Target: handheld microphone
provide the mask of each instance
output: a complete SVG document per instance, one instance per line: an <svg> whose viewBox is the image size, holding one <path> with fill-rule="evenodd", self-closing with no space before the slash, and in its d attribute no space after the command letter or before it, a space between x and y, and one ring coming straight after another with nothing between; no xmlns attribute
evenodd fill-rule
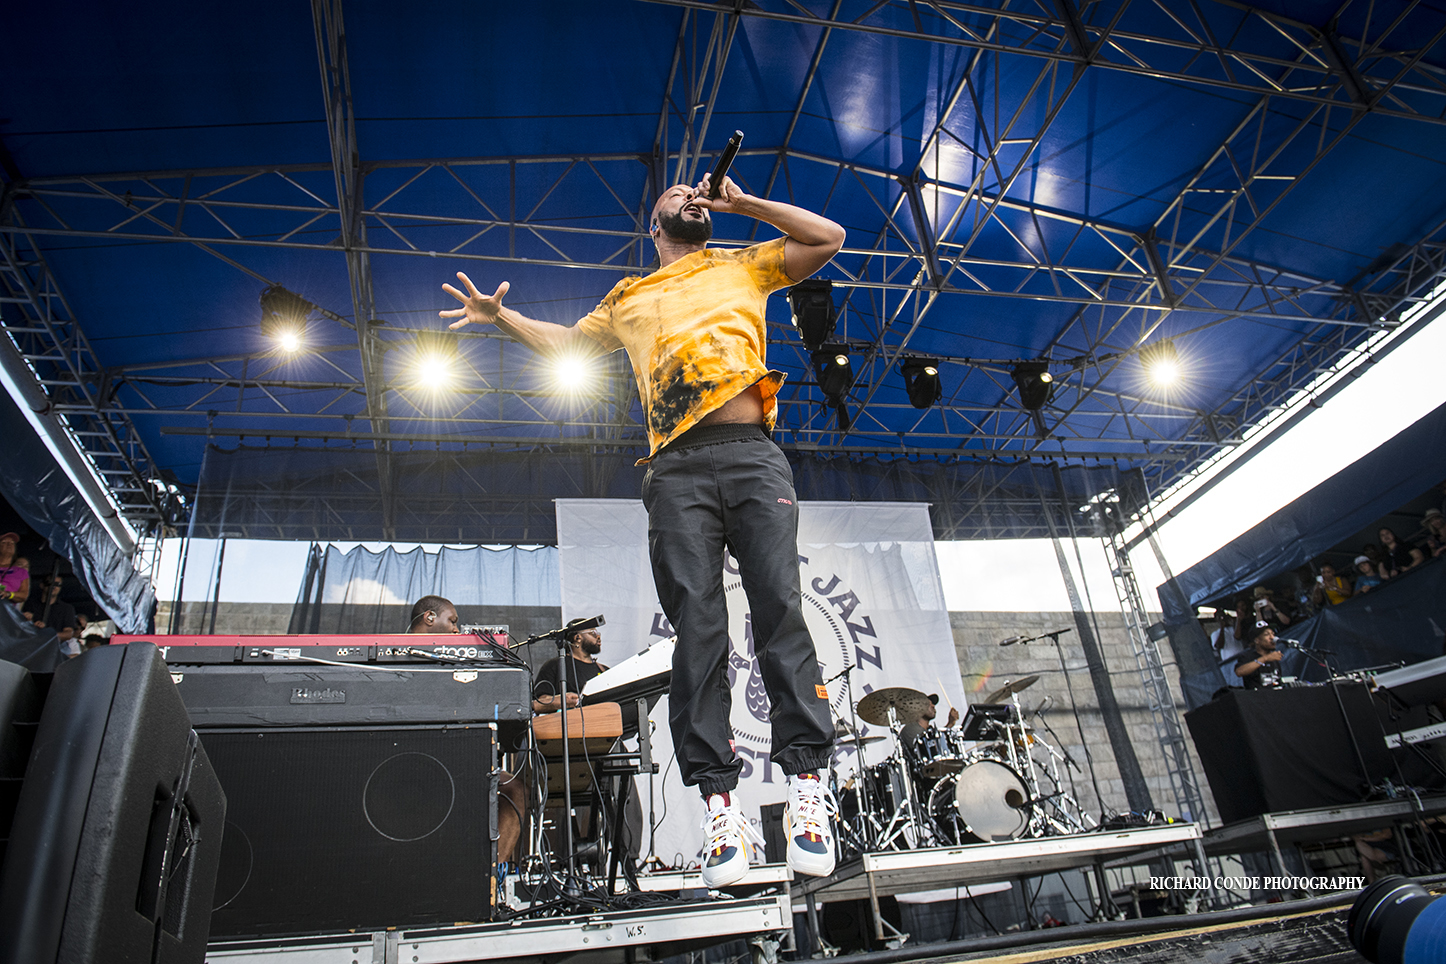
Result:
<svg viewBox="0 0 1446 964"><path fill-rule="evenodd" d="M742 131L735 130L720 156L713 172L709 175L710 185L708 196L709 200L715 200L719 197L722 184L741 145L744 136Z"/></svg>

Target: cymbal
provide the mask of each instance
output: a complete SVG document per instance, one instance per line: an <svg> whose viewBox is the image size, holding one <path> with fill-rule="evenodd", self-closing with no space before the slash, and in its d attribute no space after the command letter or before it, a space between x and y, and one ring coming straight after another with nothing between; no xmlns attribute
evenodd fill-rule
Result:
<svg viewBox="0 0 1446 964"><path fill-rule="evenodd" d="M882 741L886 738L882 736L867 736L860 738L850 735L836 738L835 745L868 745Z"/></svg>
<svg viewBox="0 0 1446 964"><path fill-rule="evenodd" d="M1006 700L1012 695L1030 687L1039 680L1039 675L1030 675L1009 683L992 693L982 701L987 704L1001 703Z"/></svg>
<svg viewBox="0 0 1446 964"><path fill-rule="evenodd" d="M858 705L858 716L870 724L884 726L889 724L889 708L893 707L901 723L906 724L915 722L922 716L929 701L926 695L918 691L905 687L892 687L874 691L863 698Z"/></svg>

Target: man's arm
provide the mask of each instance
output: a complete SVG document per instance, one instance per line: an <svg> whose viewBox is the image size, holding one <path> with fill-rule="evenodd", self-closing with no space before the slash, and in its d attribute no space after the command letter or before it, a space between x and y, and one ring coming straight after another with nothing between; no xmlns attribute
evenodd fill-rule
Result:
<svg viewBox="0 0 1446 964"><path fill-rule="evenodd" d="M603 354L601 346L578 329L530 318L502 305L502 299L511 285L503 281L491 296L482 295L464 272L457 272L457 278L465 285L466 293L448 284L441 286L462 304L462 308L438 312L442 319L462 319L450 325L451 330L470 324L491 324L546 358L564 355L583 356Z"/></svg>
<svg viewBox="0 0 1446 964"><path fill-rule="evenodd" d="M731 179L725 176L719 198L710 200L707 196L710 181L706 176L699 184L693 203L716 213L739 213L764 221L784 232L787 237L785 245L785 272L794 281L804 280L820 269L841 249L846 237L845 229L834 221L791 204L754 197L743 192Z"/></svg>

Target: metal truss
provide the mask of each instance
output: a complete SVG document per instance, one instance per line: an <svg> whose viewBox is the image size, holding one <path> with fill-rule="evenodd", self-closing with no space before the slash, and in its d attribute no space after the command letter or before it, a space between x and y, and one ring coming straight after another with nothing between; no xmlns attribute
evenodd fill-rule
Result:
<svg viewBox="0 0 1446 964"><path fill-rule="evenodd" d="M1140 467L1156 491L1199 464L1421 298L1440 276L1446 225L1347 284L1251 260L1246 243L1287 196L1370 115L1440 123L1446 110L1446 78L1422 59L1446 33L1421 3L1386 21L1353 0L1323 29L1227 2L1057 2L1000 10L950 2L766 0L728 7L690 0L654 0L683 9L653 141L646 152L368 162L357 152L339 0L312 0L331 149L330 163L32 178L9 186L14 215L0 225L7 244L24 235L192 245L260 279L244 262L251 247L326 252L347 260L356 346L312 352L327 375L297 377L281 357L256 355L105 370L111 392L56 399L71 419L203 418L211 435L363 443L376 448L383 504L396 517L390 452L406 444L486 445L538 451L563 444L635 450L644 438L634 383L619 360L607 361L594 392L562 403L550 397L537 364L496 336L463 339L469 382L444 408L406 384L394 360L417 331L378 321L372 284L372 257L443 258L508 266L602 272L598 288L652 260L646 227L649 199L663 186L701 174L725 71L746 17L819 27L786 133L780 143L744 151L733 171L749 191L823 211L873 209L879 217L870 237L858 230L827 272L845 293L843 337L859 362L846 433L809 382L791 384L779 400L779 438L796 453L852 459L964 461L1105 459ZM1018 189L1063 107L1091 69L1227 90L1240 119L1211 156L1146 224L1116 223L1052 208ZM840 31L859 31L963 48L967 57L916 156L896 170L842 162L793 143L818 72ZM1059 390L1037 415L1020 408L1006 369L971 358L942 357L951 391L923 413L878 393L931 327L967 334L973 300L1069 305L1070 316L1040 353L1054 364ZM1203 411L1124 387L1126 367L1145 345L1222 325L1248 336L1253 324L1293 331L1296 340L1232 394ZM949 475L959 507L940 528L957 534L994 531L983 500L1010 498L993 470L974 488ZM1023 59L1033 70L1031 82L999 90L998 65ZM791 332L779 327L770 339L806 373L809 360ZM181 435L203 431L193 422L164 428ZM748 244L758 228L721 243Z"/></svg>
<svg viewBox="0 0 1446 964"><path fill-rule="evenodd" d="M116 387L99 362L40 248L24 230L23 220L5 198L0 204L0 218L13 230L0 234L0 325L26 361L56 409L66 412L70 436L107 486L122 516L137 532L156 540L164 523L174 523L179 508L168 491L138 429L125 412L113 404Z"/></svg>
<svg viewBox="0 0 1446 964"><path fill-rule="evenodd" d="M1076 323L1060 335L1056 355L1079 364L1064 376L1058 406L1077 395L1047 433L1054 441L1118 439L1121 456L1180 437L1166 426L1198 413L1171 410L1170 403L1102 388L1098 383L1119 363L1098 365L1100 355L1129 356L1154 328L1124 329L1124 320L1145 311L1199 319L1200 325L1253 321L1357 330L1373 323L1360 313L1361 297L1340 285L1194 247L1018 202L973 190L973 203L992 207L985 219L996 230L1018 234L1021 225L1049 225L1070 235L1061 248L1023 249L1014 260L970 256L967 237L984 233L962 217L962 203L929 251L895 217L871 248L848 247L838 258L849 318L864 322L848 332L862 353L854 435L898 437L898 430L878 416L889 409L872 399L930 310L961 295L1062 302L1080 306ZM456 159L377 166L373 169L403 184L362 212L375 234L380 226L396 247L360 246L359 254L408 255L625 272L636 265L641 235L636 212L620 198L641 193L647 169L641 156L613 157ZM241 200L268 186L284 194L303 194L302 179L320 172L311 168L193 171L29 181L16 190L51 216L38 233L190 243L212 250L226 245L334 250L343 245L338 208L304 198ZM409 190L421 195L428 180L460 181L530 166L544 196L603 185L616 198L618 226L570 226L537 209L516 221L493 216L489 208L521 208L514 197L476 198L477 214L426 214L424 196L408 211ZM904 446L950 447L967 437L1022 438L1021 451L1056 457L1067 449L1041 444L1011 400L1008 379L956 358L960 380L946 403L915 419ZM892 193L896 211L906 203L896 175L786 150L777 163L794 180L850 177L864 192ZM371 419L390 394L375 359L416 333L404 328L368 326L370 373L360 380L369 407L335 413ZM801 441L842 444L816 400L805 394L783 397L782 427ZM280 369L281 359L198 360L195 379L226 378L241 392L242 364ZM245 237L227 218L264 210L289 221L271 237ZM992 378L995 398L983 406L960 401L971 378ZM536 373L516 368L516 384L485 383L480 390L524 393L537 388ZM621 431L637 431L637 414L623 409L631 400L618 391L610 417ZM440 228L463 232L458 241L437 252L426 235ZM962 197L971 187L927 182L936 196ZM1161 296L1160 259L1168 265L1173 304ZM1072 253L1084 250L1109 253L1108 261L1071 260ZM182 405L198 413L223 407L206 398ZM142 371L133 365L124 373L129 386L142 384ZM1208 284L1199 280L1201 258L1212 265ZM796 341L779 331L781 348L800 350ZM929 263L937 263L941 282L930 284ZM350 377L359 364L339 365L327 363ZM192 218L219 230L189 230ZM141 400L135 409L165 407Z"/></svg>
<svg viewBox="0 0 1446 964"><path fill-rule="evenodd" d="M1381 114L1432 123L1446 123L1446 76L1420 59L1446 36L1446 26L1432 6L1415 2L1398 14L1379 13L1368 0L1346 1L1324 28L1230 0L1200 0L1189 4L1124 0L1025 2L1006 9L946 0L861 0L848 4L805 3L800 0L752 0L737 6L735 16L835 30L845 30L1040 60L1075 70L1094 69ZM719 6L709 0L646 0L698 12L716 12Z"/></svg>

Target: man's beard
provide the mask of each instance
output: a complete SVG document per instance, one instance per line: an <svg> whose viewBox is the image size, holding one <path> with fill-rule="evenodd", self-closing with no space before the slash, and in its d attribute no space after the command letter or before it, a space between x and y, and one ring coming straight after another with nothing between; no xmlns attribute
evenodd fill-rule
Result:
<svg viewBox="0 0 1446 964"><path fill-rule="evenodd" d="M600 653L601 649L601 641L586 637L579 637L575 643L582 652L590 656L594 656Z"/></svg>
<svg viewBox="0 0 1446 964"><path fill-rule="evenodd" d="M705 216L703 219L694 220L685 218L681 212L674 214L660 213L658 217L659 224L665 233L673 239L687 243L705 243L711 239L712 231L711 218Z"/></svg>

